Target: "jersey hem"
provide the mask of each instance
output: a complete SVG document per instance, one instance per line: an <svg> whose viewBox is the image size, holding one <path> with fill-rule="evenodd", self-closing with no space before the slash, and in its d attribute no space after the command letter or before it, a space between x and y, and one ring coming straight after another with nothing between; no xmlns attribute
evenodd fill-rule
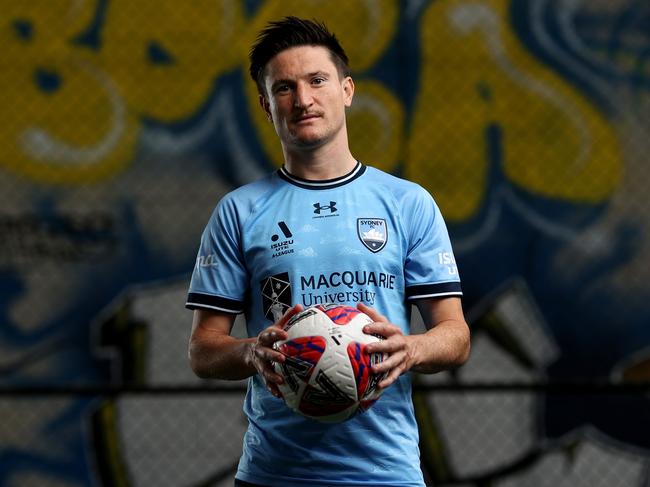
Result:
<svg viewBox="0 0 650 487"><path fill-rule="evenodd" d="M355 482L341 481L326 479L315 479L269 478L261 477L243 472L240 469L235 476L237 480L253 483L270 487L309 487L313 486L330 487L338 486L343 487L368 487L372 486L413 487L425 487L425 483L415 482L375 481Z"/></svg>

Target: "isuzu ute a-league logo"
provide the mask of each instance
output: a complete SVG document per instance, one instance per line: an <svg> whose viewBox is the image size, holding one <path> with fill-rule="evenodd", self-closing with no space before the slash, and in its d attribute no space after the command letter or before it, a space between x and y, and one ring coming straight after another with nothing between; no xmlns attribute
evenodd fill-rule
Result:
<svg viewBox="0 0 650 487"><path fill-rule="evenodd" d="M283 220L276 223L283 234L284 238L283 240L278 234L274 233L271 237L272 244L270 245L270 249L273 253L271 257L274 258L294 253L293 244L294 244L293 235L286 223Z"/></svg>
<svg viewBox="0 0 650 487"><path fill-rule="evenodd" d="M387 226L384 219L372 218L359 218L357 221L357 230L358 236L365 247L374 253L381 251L385 246L387 242Z"/></svg>
<svg viewBox="0 0 650 487"><path fill-rule="evenodd" d="M291 307L291 288L289 274L285 272L268 277L260 282L262 297L262 305L266 318L275 323L279 320L287 309Z"/></svg>

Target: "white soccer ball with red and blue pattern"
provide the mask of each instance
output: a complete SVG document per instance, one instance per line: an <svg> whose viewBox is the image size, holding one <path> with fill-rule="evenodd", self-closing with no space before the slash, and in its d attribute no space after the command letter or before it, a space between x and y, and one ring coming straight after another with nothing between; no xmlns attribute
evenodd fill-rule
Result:
<svg viewBox="0 0 650 487"><path fill-rule="evenodd" d="M372 374L370 367L386 358L384 353L369 354L364 351L367 344L379 341L380 337L364 333L362 328L373 320L367 315L353 307L329 304L312 306L292 317L285 326L289 338L274 343L274 347L285 355L286 359L283 363L274 363L275 371L284 377L284 383L278 386L286 404L297 413L318 421L332 423L344 421L371 407L382 393L376 387L386 374Z"/></svg>

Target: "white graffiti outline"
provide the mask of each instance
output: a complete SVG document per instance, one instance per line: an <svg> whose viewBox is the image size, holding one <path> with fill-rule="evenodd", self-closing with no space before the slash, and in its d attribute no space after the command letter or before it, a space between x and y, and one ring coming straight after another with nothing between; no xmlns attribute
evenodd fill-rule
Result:
<svg viewBox="0 0 650 487"><path fill-rule="evenodd" d="M574 59L563 49L558 46L547 32L543 22L545 10L549 8L548 0L534 0L530 12L530 22L532 30L542 47L567 68L593 87L600 95L609 99L614 95L612 87L598 78L595 72L589 70L587 66ZM558 18L563 37L578 54L584 57L589 57L585 47L576 35L573 25L573 18L580 4L580 0L562 0L562 8L558 9L560 13Z"/></svg>
<svg viewBox="0 0 650 487"><path fill-rule="evenodd" d="M574 18L584 0L562 0L558 13L559 27L564 39L573 51L577 53L589 62L604 70L611 71L613 70L617 75L621 76L625 73L614 64L607 63L593 54L593 50L589 49L580 37L576 34L576 30L574 26ZM607 87L607 95L615 95L616 93L609 86L602 84Z"/></svg>
<svg viewBox="0 0 650 487"><path fill-rule="evenodd" d="M223 139L226 145L228 154L232 156L232 163L228 166L237 181L243 184L263 177L266 173L260 169L260 165L247 148L248 144L236 120L236 108L233 102L233 96L231 87L225 87L217 95L201 120L194 124L192 129L182 133L176 134L165 128L148 128L143 134L142 140L144 145L148 150L159 153L177 155L188 152L212 137L215 131L222 127L224 134Z"/></svg>

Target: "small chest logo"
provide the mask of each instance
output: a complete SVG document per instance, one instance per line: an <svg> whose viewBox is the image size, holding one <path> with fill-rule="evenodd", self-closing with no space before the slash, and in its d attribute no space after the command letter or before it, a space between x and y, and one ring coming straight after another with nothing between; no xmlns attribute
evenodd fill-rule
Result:
<svg viewBox="0 0 650 487"><path fill-rule="evenodd" d="M314 209L313 214L316 215L311 218L318 219L332 217L338 217L339 215L336 201L329 201L328 204L322 204L321 202L313 203L313 207Z"/></svg>
<svg viewBox="0 0 650 487"><path fill-rule="evenodd" d="M381 251L385 247L388 238L386 221L384 219L376 218L359 218L357 221L357 230L358 236L364 246L374 253Z"/></svg>
<svg viewBox="0 0 650 487"><path fill-rule="evenodd" d="M328 205L322 205L318 202L313 204L314 208L315 208L314 213L320 215L322 211L327 210L329 210L329 213L333 213L337 211L336 205L336 201L330 201Z"/></svg>

